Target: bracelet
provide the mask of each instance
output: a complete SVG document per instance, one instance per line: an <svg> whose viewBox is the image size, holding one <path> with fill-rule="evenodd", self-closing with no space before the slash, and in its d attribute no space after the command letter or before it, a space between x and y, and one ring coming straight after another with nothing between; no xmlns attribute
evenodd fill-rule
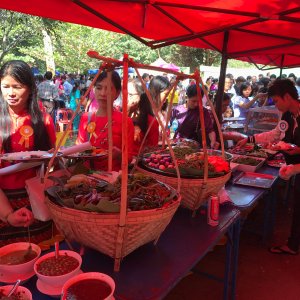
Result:
<svg viewBox="0 0 300 300"><path fill-rule="evenodd" d="M255 137L253 136L248 136L247 142L250 143L255 143Z"/></svg>

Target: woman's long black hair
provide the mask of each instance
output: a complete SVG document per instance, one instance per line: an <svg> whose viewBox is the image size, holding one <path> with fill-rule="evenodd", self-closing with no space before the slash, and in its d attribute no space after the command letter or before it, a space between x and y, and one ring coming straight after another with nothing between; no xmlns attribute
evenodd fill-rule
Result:
<svg viewBox="0 0 300 300"><path fill-rule="evenodd" d="M135 125L138 125L143 133L145 134L148 128L148 115L154 116L153 110L152 109L151 104L146 94L147 93L142 93L139 100L138 109L139 112Z"/></svg>
<svg viewBox="0 0 300 300"><path fill-rule="evenodd" d="M150 93L157 108L160 106L159 99L160 93L166 90L170 87L170 83L168 79L167 78L163 76L158 75L154 77L153 77L151 81L150 80L149 89ZM167 106L167 100L164 104L164 107L163 105L162 110L166 110Z"/></svg>
<svg viewBox="0 0 300 300"><path fill-rule="evenodd" d="M34 77L29 66L24 61L18 60L12 60L7 62L1 67L0 72L0 82L6 76L10 76L20 83L28 87L30 91L27 103L27 108L28 112L31 117L31 121L34 134L34 150L47 150L51 149L55 145L51 145L48 133L44 124L43 120L43 116L41 111L38 105L37 98L37 91L35 82ZM6 101L4 99L0 88L0 139L2 142L2 148L4 152L12 152L11 137L11 133L13 124L9 114L9 107Z"/></svg>

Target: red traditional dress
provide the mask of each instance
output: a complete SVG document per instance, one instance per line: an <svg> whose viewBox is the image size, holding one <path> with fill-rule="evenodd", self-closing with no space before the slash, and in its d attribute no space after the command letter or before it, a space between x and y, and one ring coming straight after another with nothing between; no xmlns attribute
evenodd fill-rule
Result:
<svg viewBox="0 0 300 300"><path fill-rule="evenodd" d="M104 149L108 150L108 119L106 115L106 117L96 116L96 113L86 113L81 116L78 133L78 135L76 143L79 144L90 141L93 146ZM121 151L122 147L122 113L117 111L113 111L112 116L112 133L113 147L118 147ZM132 120L129 118L127 118L128 134L128 161L130 162L132 157L134 129ZM104 160L94 160L95 168L98 169L107 170L107 160L103 161ZM121 161L113 160L113 170L117 171L121 169Z"/></svg>
<svg viewBox="0 0 300 300"><path fill-rule="evenodd" d="M151 147L156 146L158 145L159 137L159 124L155 117L148 115L148 128L152 122L153 120L153 124L147 136L144 144L144 148L147 147ZM136 155L138 154L140 147L145 135L140 129L137 125L135 128L138 127L136 131L135 129L135 134L140 136L136 139L135 137L133 148L133 154Z"/></svg>
<svg viewBox="0 0 300 300"><path fill-rule="evenodd" d="M0 187L7 195L14 210L22 207L31 206L25 190L25 180L34 177L37 169L33 168L12 174L0 176ZM31 123L31 118L27 111L24 111L18 115L14 114L10 114L13 121L13 128L11 134L11 142L12 152L31 151L34 149L34 142L33 129ZM0 246L17 241L28 240L27 228L19 227L13 227L0 221ZM36 243L51 237L52 226L51 222L43 222L35 221L30 227L32 237L32 242L36 242ZM49 114L43 114L44 122L51 144L55 145L55 128L52 119ZM11 163L3 160L0 163L1 168L11 165ZM1 154L5 153L0 142Z"/></svg>

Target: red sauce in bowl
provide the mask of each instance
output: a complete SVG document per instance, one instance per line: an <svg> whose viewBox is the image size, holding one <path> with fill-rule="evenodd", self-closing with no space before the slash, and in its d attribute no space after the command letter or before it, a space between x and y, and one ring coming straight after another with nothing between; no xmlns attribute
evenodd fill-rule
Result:
<svg viewBox="0 0 300 300"><path fill-rule="evenodd" d="M8 297L7 295L9 291L8 291L5 293L3 289L0 288L0 300L25 300L29 298L24 295L24 291L19 291L15 292L12 296Z"/></svg>
<svg viewBox="0 0 300 300"><path fill-rule="evenodd" d="M66 254L62 255L59 255L57 259L55 256L47 258L39 263L37 266L37 272L43 275L48 276L59 276L70 273L71 272L76 269L79 265L79 261L75 258Z"/></svg>
<svg viewBox="0 0 300 300"><path fill-rule="evenodd" d="M105 282L97 279L85 279L71 285L68 289L67 288L66 294L63 299L64 300L103 300L105 299L111 294L112 290L110 286Z"/></svg>

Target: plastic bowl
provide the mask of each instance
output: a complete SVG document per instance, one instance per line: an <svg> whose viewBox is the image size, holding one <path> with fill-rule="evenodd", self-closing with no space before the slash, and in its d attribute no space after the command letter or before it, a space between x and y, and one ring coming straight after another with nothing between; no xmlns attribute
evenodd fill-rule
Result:
<svg viewBox="0 0 300 300"><path fill-rule="evenodd" d="M30 291L26 288L22 286L19 286L16 292L20 300L32 300L32 295ZM2 292L5 296L6 295L10 292L13 287L13 285L4 285L6 286L1 286L0 288L1 294Z"/></svg>
<svg viewBox="0 0 300 300"><path fill-rule="evenodd" d="M76 284L85 280L91 279L95 279L105 283L109 286L111 291L109 295L102 299L105 300L114 300L113 296L115 289L115 283L113 279L109 276L105 274L97 272L87 272L89 273L85 273L77 275L67 281L63 286L62 291L62 295L61 300L66 300L68 290L73 286ZM86 295L87 291L91 291L92 290L88 288L84 290ZM93 299L93 295L90 295L89 299ZM93 283L93 286L95 286L95 283Z"/></svg>
<svg viewBox="0 0 300 300"><path fill-rule="evenodd" d="M80 255L76 252L68 250L60 250L58 255L66 255L66 254L71 257L73 257L78 260L79 264L76 268L68 273L62 275L54 276L50 276L44 275L38 272L37 270L37 266L43 261L48 258L53 257L55 256L55 252L51 252L42 256L35 262L34 266L34 270L39 279L44 283L49 286L58 287L62 287L65 282L76 275L80 272L80 268L82 263L82 259Z"/></svg>
<svg viewBox="0 0 300 300"><path fill-rule="evenodd" d="M31 243L32 250L36 252L37 256L31 260L25 263L19 264L14 265L0 264L0 273L10 274L15 273L19 274L20 275L25 275L33 271L33 267L36 260L40 257L41 251L40 247L38 245ZM29 246L29 242L21 242L17 243L14 243L4 246L0 248L0 257L9 253L21 250L27 250Z"/></svg>

